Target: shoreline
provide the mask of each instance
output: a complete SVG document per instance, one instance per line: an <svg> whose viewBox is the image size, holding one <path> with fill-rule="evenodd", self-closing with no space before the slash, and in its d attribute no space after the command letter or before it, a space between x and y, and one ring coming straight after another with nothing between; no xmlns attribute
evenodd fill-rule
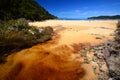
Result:
<svg viewBox="0 0 120 80"><path fill-rule="evenodd" d="M59 20L65 20L68 21L66 20L75 21L120 21L120 19L58 19ZM57 20L57 19L56 19L56 20Z"/></svg>

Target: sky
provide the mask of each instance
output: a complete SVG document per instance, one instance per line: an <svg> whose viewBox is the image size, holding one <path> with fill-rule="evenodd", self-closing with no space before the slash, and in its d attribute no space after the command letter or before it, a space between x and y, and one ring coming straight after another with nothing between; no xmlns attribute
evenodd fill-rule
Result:
<svg viewBox="0 0 120 80"><path fill-rule="evenodd" d="M90 17L94 16L107 15L120 15L120 0L34 0L36 1L50 13L58 17L59 18L76 18L81 19Z"/></svg>

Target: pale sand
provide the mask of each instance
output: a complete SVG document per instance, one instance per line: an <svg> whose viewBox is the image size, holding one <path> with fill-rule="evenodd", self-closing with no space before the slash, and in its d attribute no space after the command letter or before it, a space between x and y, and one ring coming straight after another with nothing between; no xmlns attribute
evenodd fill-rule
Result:
<svg viewBox="0 0 120 80"><path fill-rule="evenodd" d="M67 44L80 43L86 43L97 44L113 38L114 37L109 35L114 34L115 28L116 30L116 25L118 22L119 21L107 20L108 21L101 20L97 21L99 20L86 20L88 21L80 20L46 20L48 21L38 22L33 22L28 24L33 25L39 27L43 27L50 26L54 28L54 31L61 31L59 32L60 36L59 43L60 45L65 44L69 45ZM103 39L96 39L96 37L99 37Z"/></svg>

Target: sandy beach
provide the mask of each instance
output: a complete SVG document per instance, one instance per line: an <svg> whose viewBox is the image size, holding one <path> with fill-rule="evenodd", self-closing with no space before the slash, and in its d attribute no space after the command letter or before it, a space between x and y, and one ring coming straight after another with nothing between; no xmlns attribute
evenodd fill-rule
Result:
<svg viewBox="0 0 120 80"><path fill-rule="evenodd" d="M59 43L60 45L64 44L68 44L67 45L69 44L78 43L89 43L95 45L93 44L98 44L105 41L109 39L112 39L113 37L114 32L116 28L116 26L118 22L119 21L111 20L85 20L87 21L83 20L46 20L48 21L38 22L33 22L28 24L33 25L39 27L44 27L48 26L53 27L54 31L58 33L60 36Z"/></svg>
<svg viewBox="0 0 120 80"><path fill-rule="evenodd" d="M53 28L55 33L56 33L60 36L55 40L57 40L57 44L53 46L55 46L66 45L70 47L72 46L70 45L74 45L76 46L75 48L79 47L80 42L81 43L84 44L88 44L92 46L98 45L106 42L109 40L112 40L114 37L114 32L116 29L118 21L108 20L86 20L88 21L82 20L46 20L48 21L38 22L33 22L28 24L39 27L45 27L49 26ZM82 66L84 69L86 73L86 75L81 79L79 80L98 80L97 77L97 75L95 75L93 70L92 67L96 65L98 66L96 62L92 62L91 60L91 63L89 64L82 65ZM74 54L71 59L73 60L75 59L77 61L82 62L83 58L82 58L76 54ZM92 54L88 54L89 57L92 61L93 56L94 58L93 52ZM107 68L105 64L102 69L106 71L107 71ZM98 71L97 71L99 75L99 67L97 67ZM72 47L73 49L73 46Z"/></svg>
<svg viewBox="0 0 120 80"><path fill-rule="evenodd" d="M88 44L92 46L98 45L103 43L109 40L112 40L114 37L114 32L116 29L116 28L118 21L108 20L86 20L88 21L82 20L46 20L48 21L38 22L33 22L28 24L39 27L45 27L49 26L53 28L55 33L57 33L59 36L57 40L57 45L55 45L55 47L58 46L62 45L66 45L70 47L71 47L71 45L79 45L79 43L86 44ZM92 69L93 66L98 64L96 63L92 62L89 64L82 65L82 66L85 70L86 74L83 78L82 80L97 80L97 76L94 73ZM79 57L75 54L71 56L75 58L74 59L81 62L82 61L82 57L81 59L79 55ZM93 57L94 52L93 54L92 52L92 55L87 54L89 55L87 56L90 56L91 61ZM107 71L107 69L106 64L102 69L106 71ZM99 70L97 71L99 74ZM99 68L98 66L97 69L99 69ZM80 46L76 46L78 47Z"/></svg>
<svg viewBox="0 0 120 80"><path fill-rule="evenodd" d="M0 0L0 80L120 80L120 8L120 0Z"/></svg>
<svg viewBox="0 0 120 80"><path fill-rule="evenodd" d="M97 45L105 42L114 38L114 32L116 29L118 21L106 20L107 21L100 20L102 21L93 20L95 21L90 20L84 21L80 20L46 20L48 21L36 22L30 22L29 25L31 25L39 27L45 27L49 26L53 28L54 32L54 34L53 39L47 42L40 44L38 44L32 47L21 51L16 53L9 56L8 55L7 61L4 65L0 66L0 79L3 80L28 80L34 78L32 79L39 80L40 78L43 80L48 80L48 78L50 78L49 80L57 80L58 77L59 79L60 80L98 80L98 75L94 74L97 73L99 74L99 67L97 63L93 61L94 53L89 53L86 55L84 56L88 56L91 61L89 64L84 62L85 57L80 55L83 53L79 52L82 48L82 44L86 45L86 47ZM93 69L94 66L98 66L96 68L96 73ZM107 70L106 65L101 69L106 70Z"/></svg>

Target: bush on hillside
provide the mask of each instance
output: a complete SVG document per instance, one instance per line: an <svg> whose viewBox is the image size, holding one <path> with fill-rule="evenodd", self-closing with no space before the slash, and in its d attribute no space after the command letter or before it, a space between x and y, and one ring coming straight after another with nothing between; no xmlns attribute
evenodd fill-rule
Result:
<svg viewBox="0 0 120 80"><path fill-rule="evenodd" d="M38 43L44 42L51 39L52 38L53 30L51 27L39 28L38 28L34 26L29 26L27 21L24 19L21 19L17 20L11 20L7 22L4 22L0 21L0 56L5 56L12 52L20 50L31 46Z"/></svg>

